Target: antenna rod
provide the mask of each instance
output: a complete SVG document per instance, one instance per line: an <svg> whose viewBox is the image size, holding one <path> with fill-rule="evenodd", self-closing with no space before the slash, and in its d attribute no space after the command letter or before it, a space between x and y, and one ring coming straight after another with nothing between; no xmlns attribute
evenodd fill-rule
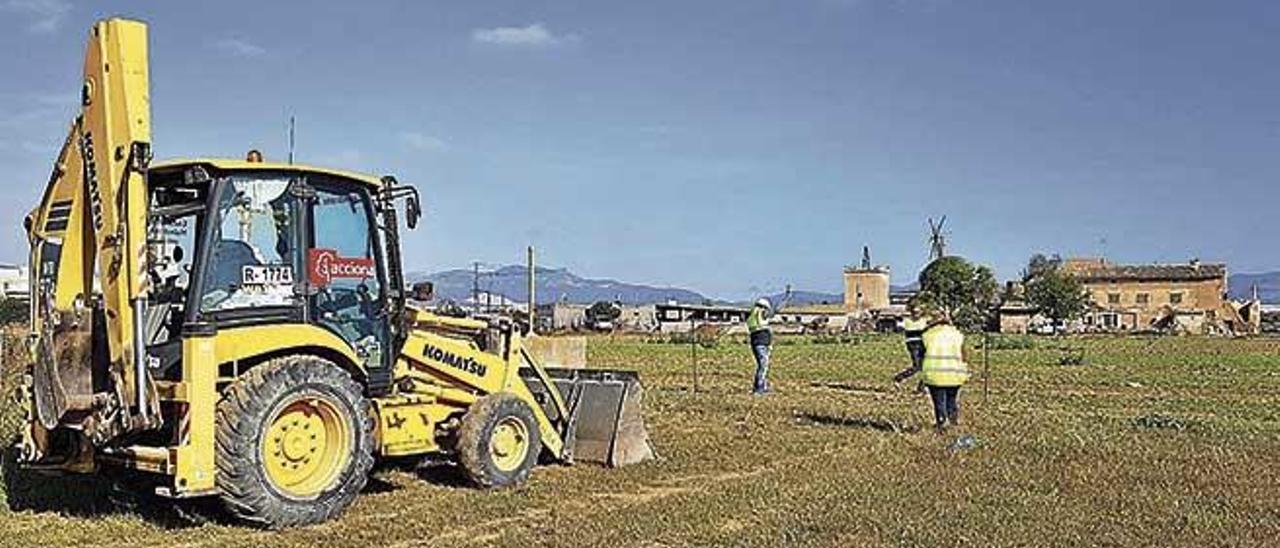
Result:
<svg viewBox="0 0 1280 548"><path fill-rule="evenodd" d="M291 166L294 162L295 138L295 118L292 114L289 119L288 148L288 162Z"/></svg>
<svg viewBox="0 0 1280 548"><path fill-rule="evenodd" d="M535 269L536 267L534 246L529 245L527 249L527 270L528 300L527 304L528 310L529 332L530 336L536 333L536 300L535 296L536 286Z"/></svg>
<svg viewBox="0 0 1280 548"><path fill-rule="evenodd" d="M480 291L479 286L479 262L473 262L473 287L472 291L473 307L474 314L479 314L480 310L480 304L479 295Z"/></svg>

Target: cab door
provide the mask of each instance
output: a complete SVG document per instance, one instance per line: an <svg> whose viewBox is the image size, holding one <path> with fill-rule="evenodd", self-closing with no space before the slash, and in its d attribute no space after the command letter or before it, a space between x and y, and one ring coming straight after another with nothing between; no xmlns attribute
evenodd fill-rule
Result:
<svg viewBox="0 0 1280 548"><path fill-rule="evenodd" d="M369 190L363 185L334 178L310 177L309 184L315 195L306 200L307 216L306 283L309 287L307 300L309 320L335 333L348 342L363 360L371 381L389 376L388 330L385 275L377 251L380 247L375 230L374 211Z"/></svg>

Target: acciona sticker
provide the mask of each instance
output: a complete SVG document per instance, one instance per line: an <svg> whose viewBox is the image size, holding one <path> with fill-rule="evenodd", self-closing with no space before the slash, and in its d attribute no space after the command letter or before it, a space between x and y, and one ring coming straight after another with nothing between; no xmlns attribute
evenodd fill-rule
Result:
<svg viewBox="0 0 1280 548"><path fill-rule="evenodd" d="M340 257L336 250L317 248L313 248L308 251L308 273L310 282L314 285L321 286L327 286L335 279L363 279L372 278L376 275L373 258L348 258Z"/></svg>

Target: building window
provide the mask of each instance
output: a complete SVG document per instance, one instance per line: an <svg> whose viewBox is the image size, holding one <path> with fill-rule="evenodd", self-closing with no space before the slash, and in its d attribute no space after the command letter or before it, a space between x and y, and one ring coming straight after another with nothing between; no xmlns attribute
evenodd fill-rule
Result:
<svg viewBox="0 0 1280 548"><path fill-rule="evenodd" d="M1169 300L1170 304L1175 304L1173 305L1181 304L1183 300L1183 294L1180 292L1171 292L1169 296Z"/></svg>
<svg viewBox="0 0 1280 548"><path fill-rule="evenodd" d="M1120 293L1109 293L1107 297L1108 304L1115 305L1120 304L1121 300L1121 296Z"/></svg>
<svg viewBox="0 0 1280 548"><path fill-rule="evenodd" d="M1135 296L1135 301L1137 304L1144 305L1148 304L1150 301L1148 293L1137 293Z"/></svg>

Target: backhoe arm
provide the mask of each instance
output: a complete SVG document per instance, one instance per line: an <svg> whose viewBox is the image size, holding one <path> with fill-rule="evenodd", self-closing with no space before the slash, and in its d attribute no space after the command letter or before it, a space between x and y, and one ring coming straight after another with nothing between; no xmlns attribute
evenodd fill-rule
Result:
<svg viewBox="0 0 1280 548"><path fill-rule="evenodd" d="M32 311L33 393L38 422L46 429L55 428L68 409L103 411L104 406L113 408L102 422L113 423L99 435L89 432L107 425L78 424L93 438L102 439L126 431L155 426L155 409L148 397L145 348L141 330L147 291L147 203L146 170L151 156L146 25L138 22L112 18L94 25L85 56L80 115L73 121L40 204L27 218L32 270ZM96 295L95 276L101 291L109 384L107 394L99 393L85 375L84 352L71 352L73 333L79 333L79 346L84 347L89 313Z"/></svg>

